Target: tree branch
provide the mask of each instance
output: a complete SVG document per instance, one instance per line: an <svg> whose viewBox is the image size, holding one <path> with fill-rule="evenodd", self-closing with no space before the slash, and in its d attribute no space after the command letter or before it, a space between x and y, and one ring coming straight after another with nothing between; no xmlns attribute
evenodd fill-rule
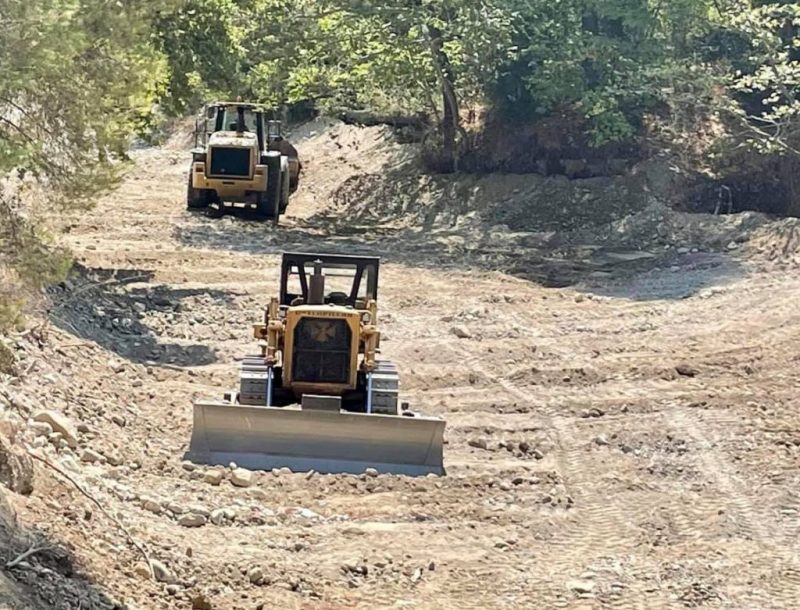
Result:
<svg viewBox="0 0 800 610"><path fill-rule="evenodd" d="M152 578L154 576L148 552L143 545L136 541L124 525L117 519L109 513L96 497L84 489L82 485L68 474L58 467L44 457L26 448L29 455L35 460L43 464L58 474L70 483L84 496L88 499L125 535L127 539L138 551L146 562Z"/></svg>

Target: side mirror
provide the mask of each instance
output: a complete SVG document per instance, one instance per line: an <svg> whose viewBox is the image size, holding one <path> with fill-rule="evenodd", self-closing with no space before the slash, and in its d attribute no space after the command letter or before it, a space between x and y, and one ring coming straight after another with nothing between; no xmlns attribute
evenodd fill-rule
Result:
<svg viewBox="0 0 800 610"><path fill-rule="evenodd" d="M206 116L209 120L214 118L216 110L213 106L210 106L206 108Z"/></svg>

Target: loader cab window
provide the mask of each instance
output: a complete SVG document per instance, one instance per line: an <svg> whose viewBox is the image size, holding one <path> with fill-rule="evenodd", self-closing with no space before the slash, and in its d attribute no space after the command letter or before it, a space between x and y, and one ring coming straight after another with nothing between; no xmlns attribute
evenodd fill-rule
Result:
<svg viewBox="0 0 800 610"><path fill-rule="evenodd" d="M222 129L224 130L235 131L238 124L238 118L237 109L234 107L229 107L224 109L222 124ZM245 109L244 115L244 119L246 131L253 133L257 133L257 114L251 109Z"/></svg>

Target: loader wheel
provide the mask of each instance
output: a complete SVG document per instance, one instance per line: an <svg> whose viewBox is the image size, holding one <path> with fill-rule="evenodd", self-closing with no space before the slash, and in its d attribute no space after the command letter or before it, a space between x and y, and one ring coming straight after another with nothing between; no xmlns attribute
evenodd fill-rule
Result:
<svg viewBox="0 0 800 610"><path fill-rule="evenodd" d="M282 156L281 163L281 183L280 210L281 213L285 213L287 207L289 202L290 190L290 175L289 171L288 158Z"/></svg>
<svg viewBox="0 0 800 610"><path fill-rule="evenodd" d="M204 189L196 189L192 187L192 174L190 170L188 179L187 194L187 209L199 209L206 208L209 204L209 199L207 191Z"/></svg>
<svg viewBox="0 0 800 610"><path fill-rule="evenodd" d="M257 213L259 217L271 221L277 225L280 214L281 184L281 156L279 152L275 151L270 151L265 154L267 169L267 188L265 192L259 194L257 205Z"/></svg>

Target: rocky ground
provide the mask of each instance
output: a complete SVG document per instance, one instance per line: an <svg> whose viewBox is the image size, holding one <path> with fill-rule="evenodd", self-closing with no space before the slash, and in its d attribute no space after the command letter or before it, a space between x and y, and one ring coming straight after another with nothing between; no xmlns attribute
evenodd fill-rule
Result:
<svg viewBox="0 0 800 610"><path fill-rule="evenodd" d="M12 341L19 376L0 379L0 399L14 452L26 446L35 458L9 470L21 473L0 520L6 568L0 591L25 588L29 607L229 610L383 608L795 608L800 584L799 434L796 406L798 351L798 224L746 214L726 217L688 216L669 211L652 193L653 178L646 175L597 181L492 176L454 180L420 178L413 170L413 148L394 143L388 131L317 122L294 134L306 166L303 184L280 229L231 217L216 221L183 209L187 155L181 143L138 151L130 177L91 213L71 218L66 239L80 262L69 281L51 291L48 315ZM385 354L399 363L404 393L417 409L446 418L445 477L344 476L199 467L182 460L190 437L192 399L220 395L236 378L236 358L252 350L250 326L276 289L278 254L288 249L376 253L383 256L381 304ZM611 211L601 204L610 191L621 198Z"/></svg>

